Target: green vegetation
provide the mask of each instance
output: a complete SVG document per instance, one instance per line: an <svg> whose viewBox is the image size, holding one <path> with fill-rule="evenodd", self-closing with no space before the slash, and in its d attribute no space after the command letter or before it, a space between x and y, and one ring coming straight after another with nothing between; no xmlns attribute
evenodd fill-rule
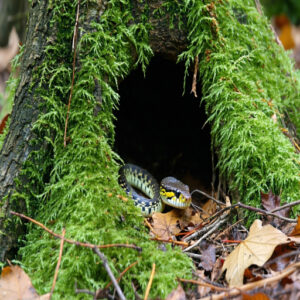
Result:
<svg viewBox="0 0 300 300"><path fill-rule="evenodd" d="M114 248L103 250L116 276L136 259L140 262L124 276L120 284L128 300L133 298L132 281L144 292L154 261L157 266L150 297L164 297L177 285L176 277L190 277L193 263L178 249L167 246L165 252L157 243L150 241L137 210L131 202L123 202L118 197L122 192L117 183L117 175L120 159L112 150L114 140L113 111L118 105L117 80L126 76L138 63L145 69L153 53L149 46L148 37L150 26L147 22L147 14L137 23L132 22L130 1L112 0L98 22L89 24L94 28L94 32L84 32L77 47L80 64L76 72L68 130L68 146L64 147L63 139L67 100L69 95L72 70L72 56L70 48L72 39L77 1L53 1L50 8L54 10L52 25L58 28L56 40L50 42L45 51L45 61L36 74L36 79L40 84L35 96L44 98L44 112L33 127L39 137L36 143L48 144L47 148L34 153L36 164L25 166L24 172L32 178L32 187L39 183L42 194L27 190L22 195L27 201L28 213L59 234L65 226L67 238L98 244L123 243L134 243L143 248L141 254L132 249ZM195 57L199 56L199 73L208 119L211 124L214 147L219 155L219 169L230 184L230 188L238 190L242 201L255 206L260 205L260 192L272 190L275 194L280 194L283 201L296 200L299 196L299 169L295 152L289 140L281 132L281 118L286 111L297 126L296 109L299 105L299 82L287 55L275 42L265 17L260 16L250 0L214 1L185 0L184 2L167 5L168 13L177 14L183 21L178 24L187 24L189 45L179 58L186 63L186 73L193 64ZM74 297L74 286L76 281L78 288L94 290L107 284L109 279L97 257L91 250L65 244L54 300ZM29 223L29 233L26 238L26 245L20 250L23 265L41 294L50 290L58 255L59 241ZM94 94L95 86L101 86L102 108L97 110L98 100ZM82 1L82 9L91 9L94 1ZM50 177L46 183L40 179L51 169ZM137 61L133 61L132 48L137 52ZM81 23L87 14L81 12ZM277 115L277 123L271 118ZM80 299L89 297L80 295Z"/></svg>

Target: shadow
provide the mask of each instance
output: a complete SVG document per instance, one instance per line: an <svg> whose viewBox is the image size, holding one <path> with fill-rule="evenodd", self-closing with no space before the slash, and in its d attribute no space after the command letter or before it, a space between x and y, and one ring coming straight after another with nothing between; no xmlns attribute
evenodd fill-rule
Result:
<svg viewBox="0 0 300 300"><path fill-rule="evenodd" d="M155 56L151 61L145 77L140 69L134 70L119 86L120 98L119 109L115 112L116 120L116 129L115 149L124 161L136 164L148 170L159 181L166 176L174 176L190 186L190 189L199 188L209 192L211 188L212 174L212 168L210 148L210 128L208 124L202 128L206 120L204 106L200 107L201 90L198 86L198 99L190 94L192 79L187 79L185 96L183 94L184 66L163 59Z"/></svg>

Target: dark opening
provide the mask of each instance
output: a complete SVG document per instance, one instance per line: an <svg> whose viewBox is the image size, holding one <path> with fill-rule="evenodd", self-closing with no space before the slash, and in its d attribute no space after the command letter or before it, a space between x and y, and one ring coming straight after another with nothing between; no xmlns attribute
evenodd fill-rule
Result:
<svg viewBox="0 0 300 300"><path fill-rule="evenodd" d="M120 103L119 110L115 112L116 119L116 134L115 149L126 163L128 162L136 164L148 170L158 181L167 176L174 176L190 186L190 190L198 188L208 191L211 189L212 175L212 168L210 148L210 129L208 123L203 127L206 120L203 104L200 108L201 93L198 87L198 99L190 94L191 84L191 78L187 79L185 96L183 95L184 65L171 62L155 56L151 61L145 77L140 69L133 71L120 85Z"/></svg>

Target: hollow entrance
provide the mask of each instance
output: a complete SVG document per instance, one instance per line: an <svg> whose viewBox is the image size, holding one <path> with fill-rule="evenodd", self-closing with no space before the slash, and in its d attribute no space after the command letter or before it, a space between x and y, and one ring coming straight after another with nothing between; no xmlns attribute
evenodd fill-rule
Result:
<svg viewBox="0 0 300 300"><path fill-rule="evenodd" d="M196 98L190 93L191 79L187 79L185 96L183 94L184 66L163 59L155 56L147 69L145 78L141 69L134 70L120 85L120 103L119 110L115 112L116 119L116 132L115 149L124 161L136 164L148 170L158 181L167 176L174 176L190 186L190 190L197 188L210 192L212 177L212 168L210 148L210 129L208 123L203 127L206 120L204 109L200 107L201 94Z"/></svg>

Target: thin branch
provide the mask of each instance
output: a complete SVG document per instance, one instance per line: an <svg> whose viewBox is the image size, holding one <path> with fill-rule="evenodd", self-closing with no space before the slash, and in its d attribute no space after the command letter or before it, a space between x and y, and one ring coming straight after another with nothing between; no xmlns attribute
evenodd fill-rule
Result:
<svg viewBox="0 0 300 300"><path fill-rule="evenodd" d="M185 252L187 256L188 255L190 257L198 259L202 259L201 260L203 259L203 255L193 253L189 252Z"/></svg>
<svg viewBox="0 0 300 300"><path fill-rule="evenodd" d="M295 206L299 204L300 204L300 200L299 200L289 203L286 204L270 211L272 213L279 211L286 208Z"/></svg>
<svg viewBox="0 0 300 300"><path fill-rule="evenodd" d="M159 241L161 242L170 243L183 246L188 246L188 243L187 242L172 240L171 239L169 240L156 237L155 238L151 238L151 240Z"/></svg>
<svg viewBox="0 0 300 300"><path fill-rule="evenodd" d="M193 194L193 193L197 192L203 195L212 200L218 204L222 206L225 206L225 203L221 201L216 199L208 194L198 189L193 190L191 193L191 197Z"/></svg>
<svg viewBox="0 0 300 300"><path fill-rule="evenodd" d="M197 55L195 58L194 72L193 77L193 79L191 92L191 94L192 92L197 99L197 93L196 89L197 83L197 77L198 67L199 59Z"/></svg>
<svg viewBox="0 0 300 300"><path fill-rule="evenodd" d="M224 288L216 286L212 284L200 281L187 279L178 278L178 279L180 282L196 284L201 286L208 287L214 290L222 292L225 291L227 292L231 290L229 288L225 288L224 286Z"/></svg>
<svg viewBox="0 0 300 300"><path fill-rule="evenodd" d="M70 110L72 96L74 84L75 75L76 61L76 53L77 45L78 25L79 15L80 5L80 1L82 0L78 0L77 8L76 19L74 28L74 32L72 44L72 50L74 51L73 58L72 77L70 92L68 103L67 115L66 118L65 122L64 139L64 147L66 147L67 143L67 132L68 122Z"/></svg>
<svg viewBox="0 0 300 300"><path fill-rule="evenodd" d="M201 242L203 240L209 236L215 231L220 228L221 225L226 221L226 217L223 218L225 219L220 219L219 221L215 222L213 227L205 234L196 242L192 245L184 249L183 252L185 252L189 251L199 245Z"/></svg>
<svg viewBox="0 0 300 300"><path fill-rule="evenodd" d="M63 227L62 234L62 238L60 244L59 256L55 271L54 277L51 290L49 297L49 300L51 300L52 295L54 291L57 278L60 265L63 251L64 238L66 230Z"/></svg>
<svg viewBox="0 0 300 300"><path fill-rule="evenodd" d="M130 265L126 268L125 269L125 270L121 272L120 276L117 278L117 282L119 282L126 272L138 263L138 261L136 261ZM113 284L112 281L108 283L105 287L105 289L107 289Z"/></svg>
<svg viewBox="0 0 300 300"><path fill-rule="evenodd" d="M116 290L118 295L121 300L126 300L126 299L121 289L118 284L118 283L113 274L108 264L107 258L105 256L97 247L94 247L93 250L100 258L102 260L103 264L103 265L111 280Z"/></svg>
<svg viewBox="0 0 300 300"><path fill-rule="evenodd" d="M63 239L65 242L79 246L90 248L92 249L96 247L100 249L114 247L119 247L130 248L134 249L138 251L142 251L142 248L132 244L114 244L100 245L96 245L89 243L84 243L64 238L63 236L53 232L44 225L41 223L29 217L19 213L12 211L10 211L11 215L15 215L30 221L31 222L37 225L46 231L50 234L60 239Z"/></svg>
<svg viewBox="0 0 300 300"><path fill-rule="evenodd" d="M292 223L297 223L297 220L284 217L283 217L272 212L269 212L265 210L246 205L240 202L237 203L227 207L223 208L213 215L207 218L207 219L211 219L215 218L219 215L220 215L224 212L231 209L240 207L245 209L259 213L265 215L269 215L283 220ZM294 206L298 204L297 201L296 202L290 203L289 202L289 206ZM280 210L276 208L276 212L278 210ZM283 207L286 208L287 206Z"/></svg>
<svg viewBox="0 0 300 300"><path fill-rule="evenodd" d="M217 221L212 222L214 223L207 224L205 227L205 225L201 227L201 229L193 233L185 238L184 239L185 242L187 242L193 239L194 238L198 237L198 236L203 234L207 232L212 228L214 228ZM227 216L228 215L223 215L219 218L221 219L225 219Z"/></svg>
<svg viewBox="0 0 300 300"><path fill-rule="evenodd" d="M277 273L277 274L272 277L261 280L247 284L244 285L238 288L232 288L231 290L215 295L211 295L207 297L201 298L201 300L216 300L228 298L234 296L240 295L243 292L247 291L264 286L265 288L265 286L274 282L277 282L283 278L284 278L291 274L295 271L300 268L300 262L291 265L282 271Z"/></svg>
<svg viewBox="0 0 300 300"><path fill-rule="evenodd" d="M155 263L153 263L152 268L151 274L150 277L146 290L144 298L144 300L147 300L149 295L152 284L153 278L154 278L155 270L155 265L156 267Z"/></svg>

